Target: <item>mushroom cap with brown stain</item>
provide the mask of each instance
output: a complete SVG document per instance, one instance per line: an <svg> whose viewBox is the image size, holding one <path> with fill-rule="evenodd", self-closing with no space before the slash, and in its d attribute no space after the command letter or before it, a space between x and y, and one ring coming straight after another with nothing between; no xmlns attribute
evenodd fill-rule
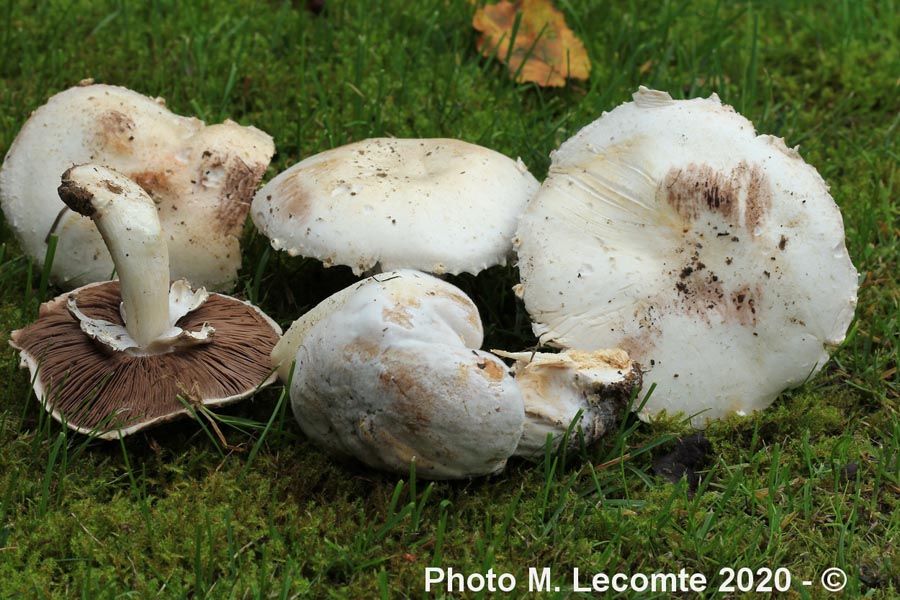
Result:
<svg viewBox="0 0 900 600"><path fill-rule="evenodd" d="M177 349L169 353L146 356L135 356L125 352L115 352L87 336L67 307L67 299L77 293L78 307L86 316L121 325L119 282L112 281L83 286L43 304L37 322L12 333L10 344L20 351L24 365L30 369L37 398L55 419L80 432L106 439L115 439L151 426L189 415L188 405L220 406L240 400L276 378L268 356L281 334L280 327L258 309L247 303L221 294L211 294L205 303L179 320L177 325L186 330L194 330L208 324L215 328L214 340L207 344Z"/></svg>
<svg viewBox="0 0 900 600"><path fill-rule="evenodd" d="M232 288L241 262L239 240L253 194L275 150L271 136L259 130L230 122L208 126L198 119L176 115L167 109L161 99L153 99L122 87L96 84L71 88L52 96L47 103L34 111L15 139L0 169L0 203L25 252L40 264L45 258L48 234L53 230L60 236L50 277L60 287L69 288L109 279L114 267L101 237L90 219L63 208L56 191L60 175L75 164L92 163L112 168L139 183L156 203L169 248L172 279L186 278L196 286L225 290Z"/></svg>
<svg viewBox="0 0 900 600"><path fill-rule="evenodd" d="M453 139L410 139L374 138L339 147L311 156L276 176L255 195L251 212L253 220L275 249L322 260L326 266L347 265L358 275L377 266L382 270L413 269L438 274L477 273L488 267L506 262L511 250L517 219L540 185L522 163L487 148Z"/></svg>
<svg viewBox="0 0 900 600"><path fill-rule="evenodd" d="M309 325L296 328L296 364L291 386L291 401L294 414L305 433L319 445L333 454L353 457L373 467L406 474L414 461L417 475L433 479L463 478L499 472L513 453L523 432L525 415L522 395L504 362L479 348L484 336L477 308L459 289L435 277L417 271L396 271L373 276L351 287L339 303L315 312Z"/></svg>
<svg viewBox="0 0 900 600"><path fill-rule="evenodd" d="M779 138L756 134L752 123L716 98L675 101L667 93L641 88L630 101L585 127L553 153L549 176L519 222L517 247L522 284L519 289L541 340L558 346L586 350L621 347L645 369L644 388L657 384L643 416L664 410L693 417L695 427L730 413L745 413L767 407L782 390L799 385L825 365L830 349L842 342L856 307L857 275L845 246L842 216L820 175Z"/></svg>

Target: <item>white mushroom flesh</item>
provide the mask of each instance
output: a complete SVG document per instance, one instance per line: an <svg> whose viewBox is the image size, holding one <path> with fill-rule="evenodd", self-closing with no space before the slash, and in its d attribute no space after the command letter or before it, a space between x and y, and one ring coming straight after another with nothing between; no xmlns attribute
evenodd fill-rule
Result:
<svg viewBox="0 0 900 600"><path fill-rule="evenodd" d="M644 388L657 384L642 417L664 410L692 416L695 427L733 412L741 414L767 407L782 390L801 384L827 362L830 349L842 342L856 306L857 276L845 246L842 217L820 175L779 138L756 134L752 124L716 98L674 101L665 93L641 88L629 102L588 125L553 153L549 176L520 221L517 238L522 295L540 340L559 346L589 350L621 346L645 369Z"/></svg>
<svg viewBox="0 0 900 600"><path fill-rule="evenodd" d="M372 466L406 474L414 461L418 475L438 479L467 477L498 472L516 448L524 426L524 408L521 393L503 361L480 349L483 333L477 309L459 289L436 278L413 271L397 271L374 276L353 287L340 306L321 313L297 340L296 365L290 390L293 411L304 432L323 447L335 454L352 456Z"/></svg>
<svg viewBox="0 0 900 600"><path fill-rule="evenodd" d="M544 456L549 438L552 450L556 450L567 434L569 448L591 444L609 432L623 412L635 388L640 386L641 370L623 350L601 350L590 352L567 350L559 353L533 352L519 352L515 353L493 350L494 354L517 361L512 369L523 395L526 417L524 431L515 454L532 459Z"/></svg>
<svg viewBox="0 0 900 600"><path fill-rule="evenodd" d="M358 275L377 267L383 270L407 268L439 274L476 273L490 266L507 263L517 219L540 185L523 164L487 148L453 139L408 139L374 138L332 149L308 158L279 174L256 194L250 214L260 231L270 238L273 248L323 261L326 266L347 265Z"/></svg>

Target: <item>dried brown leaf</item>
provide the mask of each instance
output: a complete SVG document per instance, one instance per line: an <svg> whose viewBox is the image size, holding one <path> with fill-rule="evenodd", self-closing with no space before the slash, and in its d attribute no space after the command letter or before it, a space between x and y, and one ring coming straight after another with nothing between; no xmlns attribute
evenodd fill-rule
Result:
<svg viewBox="0 0 900 600"><path fill-rule="evenodd" d="M567 78L586 80L589 76L591 65L583 44L567 25L563 14L554 7L551 0L517 0L513 2L503 1L477 10L473 19L473 27L482 34L475 43L484 56L495 56L509 67L518 82L533 82L545 87L560 87L565 85ZM522 15L511 48L510 43L518 14Z"/></svg>

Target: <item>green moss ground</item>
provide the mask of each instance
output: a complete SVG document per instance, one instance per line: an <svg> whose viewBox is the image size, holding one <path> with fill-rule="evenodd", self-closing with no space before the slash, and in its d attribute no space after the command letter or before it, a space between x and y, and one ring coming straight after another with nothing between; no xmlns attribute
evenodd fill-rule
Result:
<svg viewBox="0 0 900 600"><path fill-rule="evenodd" d="M420 2L333 0L319 17L305 11L303 2L4 2L0 3L0 150L6 150L29 113L50 95L87 77L165 97L173 110L214 121L229 117L273 133L279 151L267 177L311 153L371 136L456 137L522 157L539 178L547 171L549 150L601 113L626 100L639 84L668 90L678 98L716 93L756 123L759 131L782 136L821 171L844 213L849 251L865 280L849 341L815 380L783 396L765 413L715 424L707 432L714 451L696 496L652 474L651 464L686 428L675 421L647 425L630 420L598 449L533 465L514 461L500 477L466 482L427 484L334 462L304 439L276 387L225 413L222 428L234 449L225 448L194 421L171 425L115 443L94 443L46 421L10 348L1 352L0 441L0 598L292 598L443 597L424 593L424 568L441 565L465 572L510 571L526 582L528 567L551 567L560 591L527 597L572 597L570 571L644 573L686 568L713 578L721 567L789 568L796 582L783 597L828 597L818 584L806 588L797 583L836 566L849 573L846 597L894 598L900 588L900 438L898 348L900 227L898 153L900 114L900 6L893 0L811 2L661 1L558 2L594 61L591 80L558 91L511 83L502 67L477 55L470 23L474 8L460 0ZM247 225L241 291L285 324L353 278L348 272L268 253L266 243ZM516 274L512 268L454 280L475 297L488 324L488 348L531 345L526 316L509 291ZM44 294L5 224L0 227L0 332L30 323Z"/></svg>

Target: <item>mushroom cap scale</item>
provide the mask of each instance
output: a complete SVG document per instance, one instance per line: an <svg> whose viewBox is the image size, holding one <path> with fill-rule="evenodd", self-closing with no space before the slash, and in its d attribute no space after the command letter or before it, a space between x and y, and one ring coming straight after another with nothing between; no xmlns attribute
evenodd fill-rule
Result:
<svg viewBox="0 0 900 600"><path fill-rule="evenodd" d="M541 340L558 346L588 350L620 346L645 369L644 386L657 385L643 416L664 410L694 416L694 426L733 412L741 414L766 407L783 390L800 384L826 363L829 349L842 342L856 306L857 275L845 247L842 217L819 174L778 138L756 134L752 124L716 98L674 101L666 93L640 88L633 101L619 107L584 128L553 153L549 176L519 222L517 245L522 285L519 289Z"/></svg>
<svg viewBox="0 0 900 600"><path fill-rule="evenodd" d="M240 126L230 121L206 127L200 120L171 113L160 99L153 99L121 87L99 84L71 88L57 94L32 113L13 143L0 170L0 199L6 217L27 254L39 262L45 257L47 236L54 230L60 237L51 275L56 284L68 288L108 279L114 268L104 245L91 220L61 207L56 192L60 174L76 163L100 163L128 176L144 188L156 202L169 247L173 279L186 278L196 285L225 290L233 285L240 263L239 238L256 184L261 178L275 149L271 137L256 128Z"/></svg>
<svg viewBox="0 0 900 600"><path fill-rule="evenodd" d="M274 249L319 259L327 266L338 264L350 266L357 275L379 266L383 271L406 268L441 274L476 273L490 266L506 263L518 216L540 186L523 164L487 148L453 139L408 139L374 138L332 149L310 157L284 171L257 192L250 213L259 230L270 239Z"/></svg>
<svg viewBox="0 0 900 600"><path fill-rule="evenodd" d="M324 448L337 455L352 456L373 467L404 473L414 460L418 475L434 479L463 478L501 471L520 439L525 418L521 394L506 366L498 358L477 349L482 341L481 323L475 306L455 287L433 277L412 271L384 273L356 285L337 309L320 313L297 342L296 365L291 387L293 412L305 433Z"/></svg>
<svg viewBox="0 0 900 600"><path fill-rule="evenodd" d="M123 352L112 352L83 333L79 321L67 308L67 299L77 293L79 309L90 317L121 325L119 281L88 285L58 297L42 305L38 321L12 333L10 344L21 352L23 363L31 369L36 395L55 419L80 432L104 439L114 439L147 427L189 415L189 411L177 396L209 406L225 405L246 397L275 379L268 356L280 333L278 325L250 304L219 294L210 294L207 301L180 319L177 324L185 330L212 324L218 333L210 343L164 354L136 356Z"/></svg>

